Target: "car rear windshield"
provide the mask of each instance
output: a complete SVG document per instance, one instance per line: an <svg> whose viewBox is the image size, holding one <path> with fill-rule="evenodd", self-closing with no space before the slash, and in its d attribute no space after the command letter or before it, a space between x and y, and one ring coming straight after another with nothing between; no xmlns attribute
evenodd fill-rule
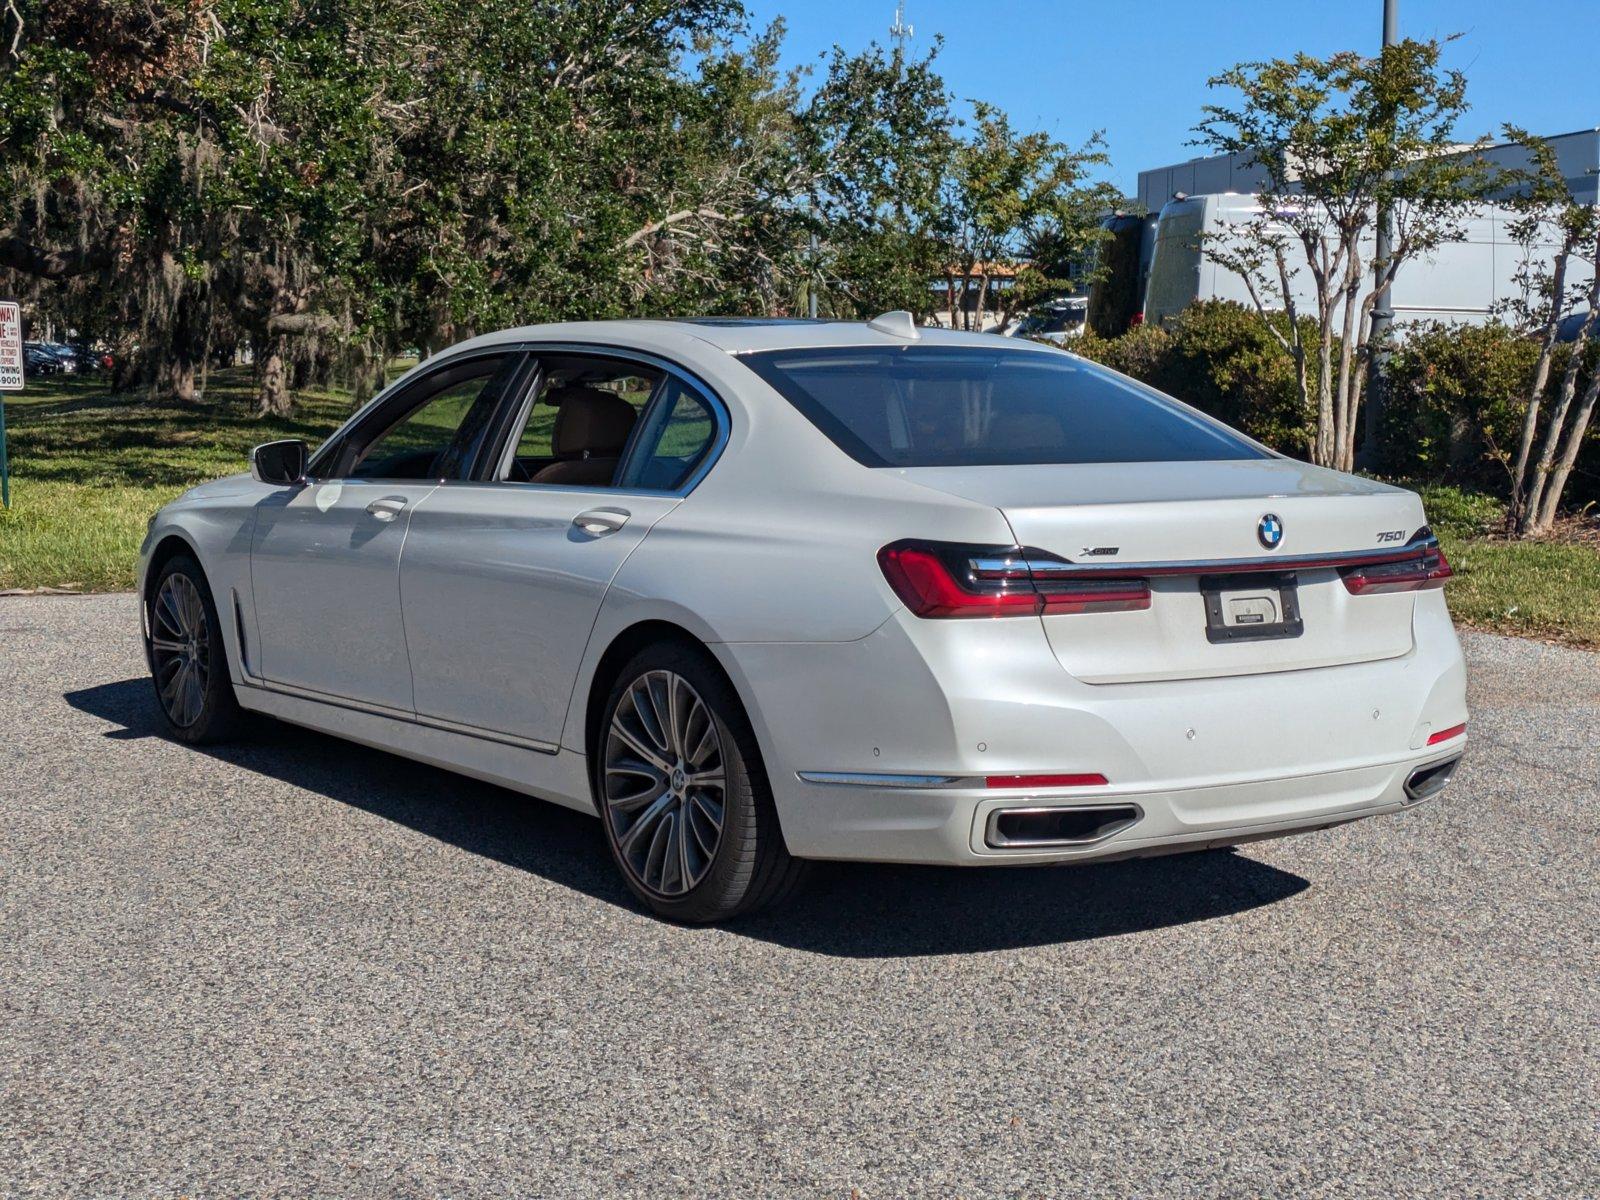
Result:
<svg viewBox="0 0 1600 1200"><path fill-rule="evenodd" d="M1267 457L1261 449L1228 429L1151 390L1101 367L1069 355L1005 348L907 346L824 348L759 352L743 356L742 360L854 459L870 467L966 466L1227 460Z"/></svg>

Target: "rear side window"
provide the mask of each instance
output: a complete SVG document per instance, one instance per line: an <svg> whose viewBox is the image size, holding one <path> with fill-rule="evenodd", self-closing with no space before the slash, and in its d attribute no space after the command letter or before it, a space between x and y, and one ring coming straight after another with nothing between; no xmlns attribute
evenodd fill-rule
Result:
<svg viewBox="0 0 1600 1200"><path fill-rule="evenodd" d="M684 485L704 458L716 436L715 418L707 402L674 378L669 378L662 396L650 412L637 449L627 468L623 486L652 489L675 490Z"/></svg>
<svg viewBox="0 0 1600 1200"><path fill-rule="evenodd" d="M767 351L740 359L795 406L846 453L870 467L961 466L1229 460L1267 457L1266 453L1232 431L1149 389L1096 365L1068 355L1005 348L912 346Z"/></svg>

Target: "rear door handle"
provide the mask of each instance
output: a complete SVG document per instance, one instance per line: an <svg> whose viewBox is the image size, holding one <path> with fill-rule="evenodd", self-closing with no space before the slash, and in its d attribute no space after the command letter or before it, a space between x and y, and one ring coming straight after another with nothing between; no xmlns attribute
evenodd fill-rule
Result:
<svg viewBox="0 0 1600 1200"><path fill-rule="evenodd" d="M625 525L631 514L626 510L615 508L596 508L581 512L572 520L573 527L592 537L599 537L618 531Z"/></svg>
<svg viewBox="0 0 1600 1200"><path fill-rule="evenodd" d="M407 502L405 498L391 496L375 500L366 506L366 511L379 521L386 522L393 521L403 510Z"/></svg>

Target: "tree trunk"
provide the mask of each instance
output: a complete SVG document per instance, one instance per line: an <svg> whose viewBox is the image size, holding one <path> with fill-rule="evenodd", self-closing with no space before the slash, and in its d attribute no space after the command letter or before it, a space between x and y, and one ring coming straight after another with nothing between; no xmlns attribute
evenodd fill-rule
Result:
<svg viewBox="0 0 1600 1200"><path fill-rule="evenodd" d="M287 336L279 335L269 340L265 354L260 362L261 380L258 415L262 417L286 417L292 413L292 399L287 384L286 357L288 342Z"/></svg>
<svg viewBox="0 0 1600 1200"><path fill-rule="evenodd" d="M1574 341L1563 376L1557 406L1549 420L1539 458L1519 509L1517 531L1521 537L1547 532L1554 519L1555 504L1545 505L1545 493L1569 412L1576 394L1577 378L1591 337L1600 318L1600 270L1597 271L1588 293L1589 313Z"/></svg>
<svg viewBox="0 0 1600 1200"><path fill-rule="evenodd" d="M1353 468L1354 438L1355 382L1352 368L1355 354L1355 325L1358 301L1356 293L1348 287L1341 291L1343 299L1343 314L1336 381L1334 415L1335 437L1334 467L1343 472Z"/></svg>
<svg viewBox="0 0 1600 1200"><path fill-rule="evenodd" d="M200 332L196 329L195 310L198 306L192 296L186 293L175 304L170 329L170 341L167 346L154 348L159 355L153 383L156 394L186 404L197 401L196 373L197 357L195 341Z"/></svg>
<svg viewBox="0 0 1600 1200"><path fill-rule="evenodd" d="M1317 466L1334 467L1336 456L1335 426L1332 369L1332 346L1331 309L1323 305L1320 321L1320 335L1317 368L1317 400L1318 418L1313 460Z"/></svg>
<svg viewBox="0 0 1600 1200"><path fill-rule="evenodd" d="M195 365L192 355L175 345L158 365L155 381L155 391L160 396L169 398L180 403L194 403L197 395Z"/></svg>
<svg viewBox="0 0 1600 1200"><path fill-rule="evenodd" d="M1518 533L1527 515L1526 472L1537 429L1538 419L1544 392L1547 385L1555 346L1555 334L1562 316L1565 282L1571 254L1576 247L1570 237L1558 252L1554 266L1551 301L1543 334L1540 354L1528 393L1518 448L1511 471L1511 498L1506 517L1506 530L1509 535Z"/></svg>
<svg viewBox="0 0 1600 1200"><path fill-rule="evenodd" d="M1566 445L1546 488L1539 517L1538 532L1546 532L1553 526L1562 494L1588 432L1597 404L1600 400L1600 363L1598 363L1586 388L1579 412L1567 435ZM1585 344L1580 342L1574 351L1576 357Z"/></svg>

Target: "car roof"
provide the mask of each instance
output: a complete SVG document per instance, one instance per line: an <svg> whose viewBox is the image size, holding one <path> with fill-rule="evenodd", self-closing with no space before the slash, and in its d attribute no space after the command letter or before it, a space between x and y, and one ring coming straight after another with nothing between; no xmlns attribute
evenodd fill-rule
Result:
<svg viewBox="0 0 1600 1200"><path fill-rule="evenodd" d="M450 351L526 341L556 341L641 344L655 342L665 350L687 338L735 356L768 350L861 346L964 345L993 349L1004 348L1060 354L1060 349L994 335L919 326L916 339L902 336L861 321L711 316L676 319L629 319L522 326L483 335Z"/></svg>

